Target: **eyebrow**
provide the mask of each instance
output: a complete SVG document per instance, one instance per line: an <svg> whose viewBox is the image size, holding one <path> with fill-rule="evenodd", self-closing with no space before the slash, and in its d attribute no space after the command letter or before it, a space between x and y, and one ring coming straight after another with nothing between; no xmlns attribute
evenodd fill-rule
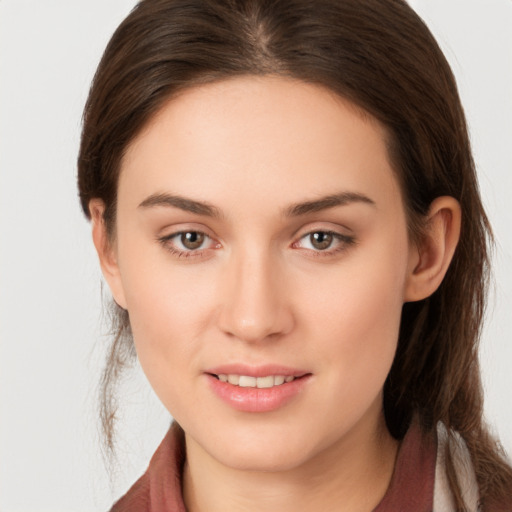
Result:
<svg viewBox="0 0 512 512"><path fill-rule="evenodd" d="M221 213L218 208L206 202L189 199L182 196L163 193L158 193L148 197L139 204L139 208L166 207L173 207L192 213L199 215L217 218L221 218Z"/></svg>
<svg viewBox="0 0 512 512"><path fill-rule="evenodd" d="M291 205L284 210L284 216L289 217L297 217L352 203L361 203L376 206L375 202L364 194L353 192L342 192L335 194L328 195L318 199L296 203ZM139 204L139 208L168 207L172 207L180 209L184 211L199 215L216 218L222 218L221 210L209 203L190 199L182 196L164 193L157 193L149 196Z"/></svg>
<svg viewBox="0 0 512 512"><path fill-rule="evenodd" d="M339 206L344 206L353 203L364 203L375 207L376 203L370 198L363 194L355 192L342 192L336 194L328 195L315 200L302 202L291 205L285 211L285 216L291 217L295 217L321 211Z"/></svg>

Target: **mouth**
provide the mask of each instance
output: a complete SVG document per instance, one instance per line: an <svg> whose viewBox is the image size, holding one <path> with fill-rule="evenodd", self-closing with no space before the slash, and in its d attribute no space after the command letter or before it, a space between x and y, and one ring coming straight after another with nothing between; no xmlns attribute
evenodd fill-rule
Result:
<svg viewBox="0 0 512 512"><path fill-rule="evenodd" d="M211 370L204 373L208 378L210 389L222 400L236 410L247 412L256 413L275 411L297 399L311 385L313 374L276 366L253 368L241 365L237 366L233 365Z"/></svg>
<svg viewBox="0 0 512 512"><path fill-rule="evenodd" d="M209 374L213 377L219 380L219 381L244 388L250 388L267 389L283 385L283 384L292 382L297 379L301 378L304 376L280 375L271 375L256 377L247 375L229 374Z"/></svg>

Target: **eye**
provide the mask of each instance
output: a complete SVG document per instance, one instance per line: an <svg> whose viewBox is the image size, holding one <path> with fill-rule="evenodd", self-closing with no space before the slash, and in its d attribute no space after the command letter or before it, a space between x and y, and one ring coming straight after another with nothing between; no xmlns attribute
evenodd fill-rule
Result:
<svg viewBox="0 0 512 512"><path fill-rule="evenodd" d="M345 235L331 231L326 231L318 230L306 234L299 239L293 246L299 248L317 252L321 252L326 253L326 255L332 254L347 248L347 246L355 243L355 238L352 236Z"/></svg>
<svg viewBox="0 0 512 512"><path fill-rule="evenodd" d="M329 248L333 243L335 239L333 234L329 232L314 232L306 236L307 240L314 249L321 250L325 250Z"/></svg>
<svg viewBox="0 0 512 512"><path fill-rule="evenodd" d="M158 239L161 244L168 250L179 257L184 257L197 256L201 255L203 251L220 245L209 236L202 232L191 230L189 231L181 231Z"/></svg>
<svg viewBox="0 0 512 512"><path fill-rule="evenodd" d="M189 250L195 250L200 248L203 244L205 240L206 236L204 233L196 232L184 232L175 236L184 249Z"/></svg>

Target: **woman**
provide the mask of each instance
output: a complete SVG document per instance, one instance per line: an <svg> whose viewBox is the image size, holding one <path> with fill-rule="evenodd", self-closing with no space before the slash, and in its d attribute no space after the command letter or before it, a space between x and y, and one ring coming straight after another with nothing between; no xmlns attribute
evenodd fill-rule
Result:
<svg viewBox="0 0 512 512"><path fill-rule="evenodd" d="M377 510L508 510L512 501L512 470L484 427L477 347L485 296L489 225L480 201L463 112L450 68L425 25L404 2L395 0L303 1L236 0L222 1L143 0L116 31L99 66L86 107L79 161L79 187L83 210L93 223L93 235L103 272L118 308L118 328L105 373L105 398L122 363L135 350L150 384L176 421L153 458L148 471L112 510ZM112 441L112 411L106 398L102 410L108 440Z"/></svg>

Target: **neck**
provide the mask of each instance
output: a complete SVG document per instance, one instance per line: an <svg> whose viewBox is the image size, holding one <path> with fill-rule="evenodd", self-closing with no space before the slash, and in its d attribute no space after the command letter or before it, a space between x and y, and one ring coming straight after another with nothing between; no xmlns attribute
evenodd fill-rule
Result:
<svg viewBox="0 0 512 512"><path fill-rule="evenodd" d="M373 421L366 421L326 450L299 466L285 471L257 472L230 468L211 457L196 443L187 437L187 461L184 468L183 489L184 498L188 512L218 512L245 511L287 512L304 511L369 512L377 506L386 492L393 472L398 446L398 442L392 438L387 429L381 412Z"/></svg>

